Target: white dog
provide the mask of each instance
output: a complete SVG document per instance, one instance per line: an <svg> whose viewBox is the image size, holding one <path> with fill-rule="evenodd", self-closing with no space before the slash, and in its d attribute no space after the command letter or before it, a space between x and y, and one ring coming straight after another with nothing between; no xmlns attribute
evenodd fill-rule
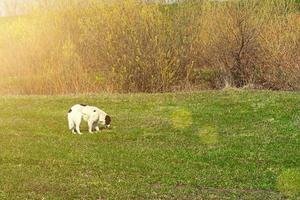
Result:
<svg viewBox="0 0 300 200"><path fill-rule="evenodd" d="M80 129L80 124L82 120L83 119L88 122L89 133L93 133L93 131L99 131L99 123L103 124L107 128L111 127L110 126L111 119L109 115L108 115L103 111L96 107L82 104L77 104L73 106L69 109L68 116L68 122L69 128L75 135L76 133L81 134Z"/></svg>

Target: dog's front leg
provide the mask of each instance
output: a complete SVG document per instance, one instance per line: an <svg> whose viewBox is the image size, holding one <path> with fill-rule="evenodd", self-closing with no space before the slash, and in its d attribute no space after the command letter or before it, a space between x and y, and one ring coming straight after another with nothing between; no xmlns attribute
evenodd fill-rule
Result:
<svg viewBox="0 0 300 200"><path fill-rule="evenodd" d="M92 131L100 132L98 131L100 131L99 126L99 122L97 119L95 122L94 120L92 127Z"/></svg>
<svg viewBox="0 0 300 200"><path fill-rule="evenodd" d="M89 120L88 123L88 125L89 133L93 133L93 121Z"/></svg>

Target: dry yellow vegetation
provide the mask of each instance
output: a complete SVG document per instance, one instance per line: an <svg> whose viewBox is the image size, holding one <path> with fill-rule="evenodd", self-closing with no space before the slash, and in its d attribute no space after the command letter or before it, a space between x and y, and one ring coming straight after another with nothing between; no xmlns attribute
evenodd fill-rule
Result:
<svg viewBox="0 0 300 200"><path fill-rule="evenodd" d="M24 16L0 18L0 94L51 94L86 93L106 91L119 92L161 92L178 90L213 89L222 88L227 85L238 87L252 87L269 89L300 90L300 27L299 12L295 3L287 0L254 0L223 2L199 1L186 1L182 3L166 5L157 3L143 3L136 0L116 1L105 2L87 1L84 5L70 2L54 8L42 6L33 8L31 12Z"/></svg>

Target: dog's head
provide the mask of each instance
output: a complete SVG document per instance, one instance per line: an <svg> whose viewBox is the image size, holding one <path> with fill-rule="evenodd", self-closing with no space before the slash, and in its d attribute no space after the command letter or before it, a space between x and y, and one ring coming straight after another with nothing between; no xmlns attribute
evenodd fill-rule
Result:
<svg viewBox="0 0 300 200"><path fill-rule="evenodd" d="M111 119L112 118L108 115L106 115L105 118L105 127L108 128L110 127Z"/></svg>

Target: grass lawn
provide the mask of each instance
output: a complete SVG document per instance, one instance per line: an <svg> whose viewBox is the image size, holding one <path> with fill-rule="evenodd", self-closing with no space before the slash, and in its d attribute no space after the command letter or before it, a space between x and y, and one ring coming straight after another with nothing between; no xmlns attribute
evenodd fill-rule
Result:
<svg viewBox="0 0 300 200"><path fill-rule="evenodd" d="M0 199L283 199L287 198L294 199L300 198L300 93L256 91L233 91L229 90L196 93L112 95L60 96L10 96L0 97ZM67 111L74 103L83 103L95 105L103 109L112 116L112 128L96 134L88 134L86 123L82 124L83 135L72 135L67 127Z"/></svg>

